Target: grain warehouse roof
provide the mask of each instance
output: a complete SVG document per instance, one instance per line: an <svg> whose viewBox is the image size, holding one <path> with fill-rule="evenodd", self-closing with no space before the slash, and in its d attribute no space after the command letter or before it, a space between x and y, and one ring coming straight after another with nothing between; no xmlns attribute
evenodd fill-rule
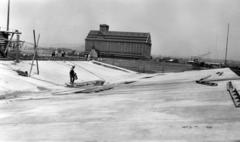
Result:
<svg viewBox="0 0 240 142"><path fill-rule="evenodd" d="M91 30L88 35L86 39L87 40L99 40L106 41L129 42L146 43L151 44L151 40L150 33L131 32L127 32L113 31L107 31L103 32L95 30Z"/></svg>

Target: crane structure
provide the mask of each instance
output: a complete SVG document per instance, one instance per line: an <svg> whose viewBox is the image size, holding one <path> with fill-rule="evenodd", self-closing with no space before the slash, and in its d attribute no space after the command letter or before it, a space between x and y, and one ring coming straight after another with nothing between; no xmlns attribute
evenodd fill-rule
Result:
<svg viewBox="0 0 240 142"><path fill-rule="evenodd" d="M8 57L8 52L10 49L11 47L14 51L16 56L16 60L18 63L19 59L19 54L20 50L19 49L23 46L24 42L25 41L21 41L20 38L21 32L20 32L17 30L11 30L9 29L10 13L10 0L8 0L8 4L7 21L7 26L5 30L1 30L1 27L0 30L0 55L5 58ZM15 36L15 40L14 38Z"/></svg>
<svg viewBox="0 0 240 142"><path fill-rule="evenodd" d="M199 54L201 55L193 56L191 57L191 61L190 62L196 63L200 63L203 57L205 57L211 54L211 53L209 50L207 53Z"/></svg>

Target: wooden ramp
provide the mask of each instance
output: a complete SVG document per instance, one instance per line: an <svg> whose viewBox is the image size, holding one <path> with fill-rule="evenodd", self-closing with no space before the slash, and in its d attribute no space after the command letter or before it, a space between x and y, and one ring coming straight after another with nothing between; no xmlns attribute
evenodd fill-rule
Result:
<svg viewBox="0 0 240 142"><path fill-rule="evenodd" d="M235 106L236 107L240 107L240 96L237 90L233 85L231 81L230 80L227 84L227 90L229 93Z"/></svg>
<svg viewBox="0 0 240 142"><path fill-rule="evenodd" d="M127 81L111 84L104 84L104 82L100 80L95 80L97 81L84 82L73 87L74 86L72 86L67 89L59 91L56 92L56 91L51 94L56 95L66 95L70 94L85 93L95 93L103 91L106 91L114 88L119 86L131 84L137 82L133 80L131 81Z"/></svg>

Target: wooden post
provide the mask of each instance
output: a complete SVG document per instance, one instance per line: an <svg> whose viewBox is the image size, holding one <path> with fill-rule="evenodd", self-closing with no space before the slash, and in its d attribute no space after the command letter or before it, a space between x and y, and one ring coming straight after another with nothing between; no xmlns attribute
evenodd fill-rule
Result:
<svg viewBox="0 0 240 142"><path fill-rule="evenodd" d="M40 34L38 34L37 45L38 48L40 38Z"/></svg>
<svg viewBox="0 0 240 142"><path fill-rule="evenodd" d="M15 33L12 33L10 39L7 43L6 50L5 48L4 54L7 55L8 51L8 49L13 38L14 34Z"/></svg>
<svg viewBox="0 0 240 142"><path fill-rule="evenodd" d="M20 43L20 34L17 33L19 33L16 29L17 37L16 41L17 39L16 44L16 48L15 46L16 50L16 63L19 63L19 55L20 49L19 51Z"/></svg>
<svg viewBox="0 0 240 142"><path fill-rule="evenodd" d="M31 69L30 67L29 77L31 74L32 69L34 62L34 60L36 60L37 70L37 74L39 74L39 70L38 59L37 47L39 42L40 37L40 33L38 36L38 40L36 42L36 37L35 30L33 30L34 44L34 55L32 60Z"/></svg>
<svg viewBox="0 0 240 142"><path fill-rule="evenodd" d="M39 70L38 57L37 46L38 48L38 43L37 41L36 47L35 51L36 49L36 59L37 69L37 73L39 76ZM41 36L38 36L38 40L39 42L39 37Z"/></svg>
<svg viewBox="0 0 240 142"><path fill-rule="evenodd" d="M35 50L34 53L31 66L29 73L29 77L31 74L32 68L34 63L35 55Z"/></svg>
<svg viewBox="0 0 240 142"><path fill-rule="evenodd" d="M39 70L38 61L37 46L36 36L35 31L36 30L33 30L34 42L34 46L35 56L37 67L37 74L39 74Z"/></svg>

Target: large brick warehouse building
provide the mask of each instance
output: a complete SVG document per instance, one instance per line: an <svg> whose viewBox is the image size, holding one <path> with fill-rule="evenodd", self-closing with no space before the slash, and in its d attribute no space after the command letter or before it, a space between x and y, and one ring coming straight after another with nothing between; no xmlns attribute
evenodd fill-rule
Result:
<svg viewBox="0 0 240 142"><path fill-rule="evenodd" d="M91 49L95 49L101 57L113 57L128 58L143 59L147 59L151 58L151 38L150 33L129 32L111 31L109 31L109 26L105 24L101 24L103 25L100 25L100 30L91 30L87 36L85 40L85 51L89 53Z"/></svg>

